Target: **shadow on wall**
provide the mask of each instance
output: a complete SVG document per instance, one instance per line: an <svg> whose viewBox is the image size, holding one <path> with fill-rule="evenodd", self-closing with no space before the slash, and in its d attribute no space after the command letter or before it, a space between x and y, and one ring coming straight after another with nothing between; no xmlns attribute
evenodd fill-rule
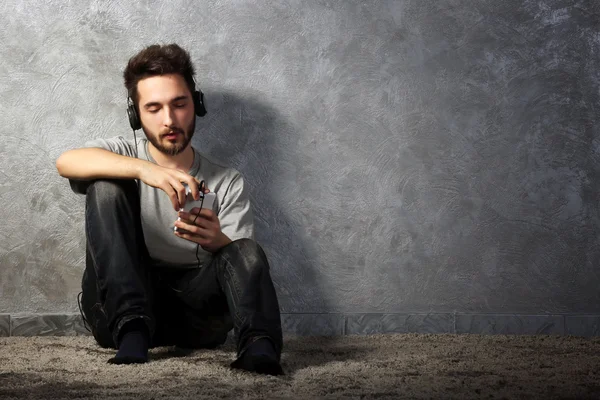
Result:
<svg viewBox="0 0 600 400"><path fill-rule="evenodd" d="M303 223L310 215L310 207L299 207L298 197L303 195L302 188L297 187L302 169L298 159L298 134L295 130L276 109L255 97L221 90L205 90L205 96L208 113L205 117L197 119L197 129L192 143L203 153L239 170L249 188L256 224L256 239L266 252L271 266L271 273L278 296L282 314L310 314L325 313L331 310L324 284L324 279L319 276L317 251L303 230ZM326 335L332 326L325 320L314 319L302 320L302 316L290 316L282 315L283 329L301 334Z"/></svg>

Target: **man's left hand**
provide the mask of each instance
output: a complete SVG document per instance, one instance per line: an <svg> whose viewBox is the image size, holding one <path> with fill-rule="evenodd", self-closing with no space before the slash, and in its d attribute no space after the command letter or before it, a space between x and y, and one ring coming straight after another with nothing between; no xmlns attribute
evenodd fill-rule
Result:
<svg viewBox="0 0 600 400"><path fill-rule="evenodd" d="M174 235L199 244L205 250L211 252L215 252L232 241L221 231L219 220L213 210L209 209L192 208L189 213L181 211L178 214L181 219L174 224L178 229Z"/></svg>

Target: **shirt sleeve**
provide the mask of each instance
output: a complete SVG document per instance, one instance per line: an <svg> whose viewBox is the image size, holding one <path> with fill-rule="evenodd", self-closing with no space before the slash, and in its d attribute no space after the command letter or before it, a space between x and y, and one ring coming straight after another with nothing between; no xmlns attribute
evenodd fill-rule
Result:
<svg viewBox="0 0 600 400"><path fill-rule="evenodd" d="M128 140L121 136L105 139L104 138L94 139L84 143L83 148L101 148L110 151L114 153L131 157L137 158L137 150L133 140ZM70 186L73 192L79 194L85 194L91 181L85 180L69 179Z"/></svg>
<svg viewBox="0 0 600 400"><path fill-rule="evenodd" d="M222 201L218 216L222 232L226 235L233 241L244 238L253 239L255 234L254 217L251 205L247 186L245 184L242 176L236 170L236 173L231 181Z"/></svg>

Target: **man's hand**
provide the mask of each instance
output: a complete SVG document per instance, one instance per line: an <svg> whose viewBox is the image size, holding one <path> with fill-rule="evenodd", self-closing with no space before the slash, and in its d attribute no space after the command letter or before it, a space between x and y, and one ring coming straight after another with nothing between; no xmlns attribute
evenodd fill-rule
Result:
<svg viewBox="0 0 600 400"><path fill-rule="evenodd" d="M151 163L145 165L139 172L139 179L150 186L161 189L169 196L176 211L184 206L186 198L185 189L182 182L186 183L191 190L194 199L199 200L200 196L199 187L199 183L196 178L180 170L164 167ZM205 193L210 192L206 188Z"/></svg>
<svg viewBox="0 0 600 400"><path fill-rule="evenodd" d="M181 220L176 221L174 225L179 229L175 231L175 235L193 242L197 243L205 250L211 252L215 252L224 246L232 242L221 230L219 220L213 210L209 209L192 208L190 214L182 211L178 213Z"/></svg>

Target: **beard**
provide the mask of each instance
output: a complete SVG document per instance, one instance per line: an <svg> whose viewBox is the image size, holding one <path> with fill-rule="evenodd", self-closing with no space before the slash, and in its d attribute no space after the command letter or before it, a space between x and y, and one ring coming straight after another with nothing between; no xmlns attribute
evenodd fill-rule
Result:
<svg viewBox="0 0 600 400"><path fill-rule="evenodd" d="M157 134L149 133L142 125L142 128L147 138L154 147L162 153L169 156L174 156L179 154L186 149L194 135L195 131L195 124L196 120L194 115L193 120L186 130L172 126L170 129L164 129ZM170 132L174 132L179 134L176 141L170 141L163 136Z"/></svg>

